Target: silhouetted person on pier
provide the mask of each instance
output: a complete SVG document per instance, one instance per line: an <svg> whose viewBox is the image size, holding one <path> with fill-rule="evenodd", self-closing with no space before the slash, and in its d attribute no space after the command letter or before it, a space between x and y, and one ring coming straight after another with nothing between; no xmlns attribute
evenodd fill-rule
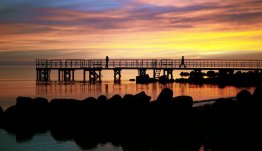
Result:
<svg viewBox="0 0 262 151"><path fill-rule="evenodd" d="M109 57L107 55L106 57L106 64L105 68L108 68Z"/></svg>
<svg viewBox="0 0 262 151"><path fill-rule="evenodd" d="M186 66L184 62L184 56L182 56L181 63L179 66L180 69L183 65L184 68L186 68Z"/></svg>

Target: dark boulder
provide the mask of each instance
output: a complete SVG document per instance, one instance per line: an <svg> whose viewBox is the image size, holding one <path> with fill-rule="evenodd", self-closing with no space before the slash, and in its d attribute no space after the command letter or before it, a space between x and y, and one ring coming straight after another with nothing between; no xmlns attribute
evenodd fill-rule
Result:
<svg viewBox="0 0 262 151"><path fill-rule="evenodd" d="M123 98L123 100L124 104L129 105L134 105L136 100L135 101L135 96L131 94L126 94Z"/></svg>
<svg viewBox="0 0 262 151"><path fill-rule="evenodd" d="M145 75L137 76L136 77L136 83L145 84L150 82L150 78L148 74Z"/></svg>
<svg viewBox="0 0 262 151"><path fill-rule="evenodd" d="M172 90L168 88L164 88L159 95L157 99L158 102L164 102L162 103L166 102L170 102L172 100L173 96L173 90Z"/></svg>
<svg viewBox="0 0 262 151"><path fill-rule="evenodd" d="M47 107L49 104L48 100L46 98L38 97L34 99L34 102L33 102L36 107Z"/></svg>
<svg viewBox="0 0 262 151"><path fill-rule="evenodd" d="M21 121L24 120L26 120L28 122L32 121L35 116L36 116L35 112L34 103L33 99L29 97L18 97L17 100L16 105L17 115Z"/></svg>
<svg viewBox="0 0 262 151"><path fill-rule="evenodd" d="M252 98L254 99L252 99L253 101L249 104L252 104L252 113L255 113L253 114L257 116L253 116L256 117L261 118L258 116L262 114L261 105L262 107L262 85L261 85L257 87L256 87L253 93Z"/></svg>
<svg viewBox="0 0 262 151"><path fill-rule="evenodd" d="M245 90L243 90L239 92L236 97L238 101L242 103L242 102L251 101L252 97L252 95L249 91Z"/></svg>
<svg viewBox="0 0 262 151"><path fill-rule="evenodd" d="M139 117L143 117L144 113L148 107L149 107L151 97L145 94L145 92L144 91L135 95L129 94L125 95L123 98L123 107L124 107L123 111L128 114L131 115L129 119L136 117L136 121L138 118ZM143 113L139 113L142 112L144 112Z"/></svg>
<svg viewBox="0 0 262 151"><path fill-rule="evenodd" d="M160 93L156 101L154 101L150 102L149 108L151 116L158 120L165 120L169 121L170 115L173 111L173 102L172 100L173 96L173 92L172 90L168 88L164 88Z"/></svg>
<svg viewBox="0 0 262 151"><path fill-rule="evenodd" d="M257 87L256 87L253 93L253 96L256 101L262 101L262 85L261 85Z"/></svg>
<svg viewBox="0 0 262 151"><path fill-rule="evenodd" d="M165 75L163 75L159 77L159 83L163 84L170 83L174 82L176 80L172 79L170 79Z"/></svg>
<svg viewBox="0 0 262 151"><path fill-rule="evenodd" d="M123 100L121 96L117 94L113 96L109 99L108 98L108 103L112 105L121 105L122 104L122 100Z"/></svg>
<svg viewBox="0 0 262 151"><path fill-rule="evenodd" d="M201 72L201 70L199 69L195 69L195 70L190 72L190 75L188 79L189 83L191 83L202 84L203 82L205 73Z"/></svg>
<svg viewBox="0 0 262 151"><path fill-rule="evenodd" d="M73 119L74 118L76 118L77 114L75 113L79 113L81 108L81 102L79 100L69 99L52 99L50 103L50 111L53 119L58 120L68 120L69 117Z"/></svg>
<svg viewBox="0 0 262 151"><path fill-rule="evenodd" d="M150 103L151 97L147 95L144 91L143 91L139 93L134 96L134 99L137 105L148 105Z"/></svg>
<svg viewBox="0 0 262 151"><path fill-rule="evenodd" d="M82 103L83 104L88 105L92 105L97 104L97 100L93 97L89 97L81 101Z"/></svg>
<svg viewBox="0 0 262 151"><path fill-rule="evenodd" d="M104 95L100 95L97 99L97 107L94 112L96 112L97 116L98 117L96 118L101 120L98 122L96 123L101 123L98 125L103 125L104 123L102 122L105 122L107 111L107 97Z"/></svg>
<svg viewBox="0 0 262 151"><path fill-rule="evenodd" d="M4 128L8 129L9 130L10 128L10 131L14 131L15 128L13 127L17 126L18 113L17 108L16 106L11 106L7 108L4 113L4 120L2 124L3 124Z"/></svg>
<svg viewBox="0 0 262 151"><path fill-rule="evenodd" d="M50 108L49 107L49 103L47 99L45 98L37 97L39 98L35 98L33 101L33 110L35 111L33 111L35 115L36 118L35 119L39 121L46 120L48 120Z"/></svg>
<svg viewBox="0 0 262 151"><path fill-rule="evenodd" d="M107 101L107 97L104 95L100 95L97 99L98 103L101 104L105 104Z"/></svg>
<svg viewBox="0 0 262 151"><path fill-rule="evenodd" d="M81 101L81 107L83 110L84 111L88 114L90 114L90 112L93 112L98 109L99 105L97 99L93 97L89 97Z"/></svg>
<svg viewBox="0 0 262 151"><path fill-rule="evenodd" d="M3 116L3 110L1 106L0 107L0 127L1 127L3 119L2 120Z"/></svg>
<svg viewBox="0 0 262 151"><path fill-rule="evenodd" d="M17 107L15 106L11 106L7 108L4 113L6 118L6 119L14 117L17 115Z"/></svg>
<svg viewBox="0 0 262 151"><path fill-rule="evenodd" d="M39 109L41 111L47 111L49 108L49 103L47 99L45 98L37 97L39 98L35 98L33 101L33 105L36 111L37 110L39 113Z"/></svg>
<svg viewBox="0 0 262 151"><path fill-rule="evenodd" d="M249 91L245 90L243 90L239 92L236 97L237 99L238 104L239 102L239 112L243 117L247 117L248 119L253 116L252 114L254 113L256 108L260 110L261 109L257 106L252 97L252 95Z"/></svg>
<svg viewBox="0 0 262 151"><path fill-rule="evenodd" d="M67 110L68 109L75 108L79 107L80 103L80 101L79 100L71 99L54 99L50 101L50 107L55 110L56 109L58 110L63 109Z"/></svg>
<svg viewBox="0 0 262 151"><path fill-rule="evenodd" d="M213 112L215 117L225 118L229 118L233 116L237 108L237 102L229 98L222 98L220 99L219 99L213 103L212 108L212 112Z"/></svg>
<svg viewBox="0 0 262 151"><path fill-rule="evenodd" d="M192 109L193 103L193 98L190 96L178 96L176 97L173 98L174 103L173 101L175 107L181 110L188 110Z"/></svg>
<svg viewBox="0 0 262 151"><path fill-rule="evenodd" d="M109 114L105 115L110 117L107 119L111 119L109 118L113 119L118 117L123 116L123 105L124 103L122 97L119 95L114 95L114 96L108 99L107 104L107 113Z"/></svg>
<svg viewBox="0 0 262 151"><path fill-rule="evenodd" d="M3 111L2 107L0 105L0 115L2 115Z"/></svg>
<svg viewBox="0 0 262 151"><path fill-rule="evenodd" d="M189 76L191 74L188 72L182 72L181 71L180 76Z"/></svg>
<svg viewBox="0 0 262 151"><path fill-rule="evenodd" d="M81 122L86 124L91 123L96 123L95 119L96 121L98 118L98 110L102 109L101 108L101 105L99 103L96 98L92 97L89 97L81 101L81 111L82 111L81 115L79 115ZM86 125L81 125L84 126L88 126Z"/></svg>
<svg viewBox="0 0 262 151"><path fill-rule="evenodd" d="M31 109L32 108L34 103L33 104L33 99L29 97L18 97L17 99L16 106L20 109L25 109L26 110L30 108Z"/></svg>

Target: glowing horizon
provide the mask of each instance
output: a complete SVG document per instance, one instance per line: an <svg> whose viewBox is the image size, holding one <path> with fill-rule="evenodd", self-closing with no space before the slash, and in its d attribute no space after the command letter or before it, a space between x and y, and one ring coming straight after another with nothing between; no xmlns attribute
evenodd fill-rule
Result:
<svg viewBox="0 0 262 151"><path fill-rule="evenodd" d="M96 0L81 0L75 1L67 0L56 2L49 0L45 1L35 0L34 1L26 0L20 1L16 0L10 1L4 0L0 2L0 65L5 65L12 64L13 61L24 62L29 62L37 58L103 58L107 55L113 58L179 58L183 55L189 58L231 58L254 59L262 58L262 1L256 0L242 0L235 2L220 0L213 0L209 1L205 0L196 1L182 0L112 0L108 1Z"/></svg>

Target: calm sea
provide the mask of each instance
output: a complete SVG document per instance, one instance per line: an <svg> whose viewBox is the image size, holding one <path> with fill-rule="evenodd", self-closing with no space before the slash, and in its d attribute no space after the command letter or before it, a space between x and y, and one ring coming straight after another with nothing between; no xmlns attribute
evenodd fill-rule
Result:
<svg viewBox="0 0 262 151"><path fill-rule="evenodd" d="M16 103L16 98L19 96L40 97L44 97L50 100L54 98L66 98L83 99L89 97L97 97L100 95L104 95L109 98L116 94L123 96L128 93L131 94L135 94L144 91L153 98L150 100L155 100L163 88L171 88L174 92L174 96L185 95L189 95L193 97L194 101L196 101L235 96L241 89L246 89L253 93L254 88L239 88L232 86L220 87L216 85L212 85L206 84L202 85L184 84L175 83L169 84L161 84L157 83L145 84L138 84L128 79L134 78L137 74L137 70L127 70L122 72L121 84L114 84L113 79L113 71L102 71L102 84L86 84L79 82L63 84L56 82L57 76L56 72L51 72L51 78L52 82L48 84L36 84L36 76L35 67L0 67L0 106L5 110ZM41 134L34 137L31 141L22 142L16 142L15 137L6 133L5 131L0 129L0 151L11 150L82 150L73 141L65 142L57 142L51 137L49 133ZM120 147L107 143L106 144L102 144L91 150L94 151L101 151L105 150L110 151L124 150ZM83 73L79 71L80 72L76 72L75 79L80 82L83 78ZM182 71L174 71L174 78L180 78L179 73ZM147 72L152 76L152 71Z"/></svg>

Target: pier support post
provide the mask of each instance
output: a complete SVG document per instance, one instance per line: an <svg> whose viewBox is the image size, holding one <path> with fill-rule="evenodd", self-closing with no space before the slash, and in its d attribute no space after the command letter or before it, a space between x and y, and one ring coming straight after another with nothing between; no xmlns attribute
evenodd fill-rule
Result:
<svg viewBox="0 0 262 151"><path fill-rule="evenodd" d="M153 69L153 77L154 79L158 79L159 78L161 73L161 69ZM164 72L164 74L165 74L165 73Z"/></svg>
<svg viewBox="0 0 262 151"><path fill-rule="evenodd" d="M50 81L50 76L51 70L47 69L45 72L46 76L45 75L46 81Z"/></svg>
<svg viewBox="0 0 262 151"><path fill-rule="evenodd" d="M64 78L64 81L71 81L71 71L69 70L64 70L64 76L63 74Z"/></svg>
<svg viewBox="0 0 262 151"><path fill-rule="evenodd" d="M37 70L37 81L39 81L39 70Z"/></svg>
<svg viewBox="0 0 262 151"><path fill-rule="evenodd" d="M84 68L83 75L83 80L85 84L86 81L86 70Z"/></svg>
<svg viewBox="0 0 262 151"><path fill-rule="evenodd" d="M38 69L37 72L37 81L45 81L46 82L50 80L50 76L51 70L49 69Z"/></svg>
<svg viewBox="0 0 262 151"><path fill-rule="evenodd" d="M101 82L101 70L98 70L99 74L98 73L99 77L97 78L99 78L99 82Z"/></svg>
<svg viewBox="0 0 262 151"><path fill-rule="evenodd" d="M63 69L61 70L62 69L58 70L58 80L61 81L61 76L62 78L62 80L66 82L69 82L74 81L74 73L75 69ZM62 76L61 74L62 72Z"/></svg>
<svg viewBox="0 0 262 151"><path fill-rule="evenodd" d="M89 82L96 82L97 78L98 79L100 83L101 81L101 73L102 69L100 68L98 69L89 69Z"/></svg>
<svg viewBox="0 0 262 151"><path fill-rule="evenodd" d="M60 71L61 72L62 71L58 70L58 81L62 80L61 79Z"/></svg>
<svg viewBox="0 0 262 151"><path fill-rule="evenodd" d="M115 68L114 71L114 82L116 83L120 83L121 77L121 69L119 68Z"/></svg>
<svg viewBox="0 0 262 151"><path fill-rule="evenodd" d="M75 81L75 77L74 70L72 70L72 81Z"/></svg>
<svg viewBox="0 0 262 151"><path fill-rule="evenodd" d="M92 78L92 76L91 76L93 72L93 70L92 72L90 68L89 73L89 82L91 82Z"/></svg>
<svg viewBox="0 0 262 151"><path fill-rule="evenodd" d="M164 69L164 75L166 75L167 79L169 79L173 80L173 69Z"/></svg>

